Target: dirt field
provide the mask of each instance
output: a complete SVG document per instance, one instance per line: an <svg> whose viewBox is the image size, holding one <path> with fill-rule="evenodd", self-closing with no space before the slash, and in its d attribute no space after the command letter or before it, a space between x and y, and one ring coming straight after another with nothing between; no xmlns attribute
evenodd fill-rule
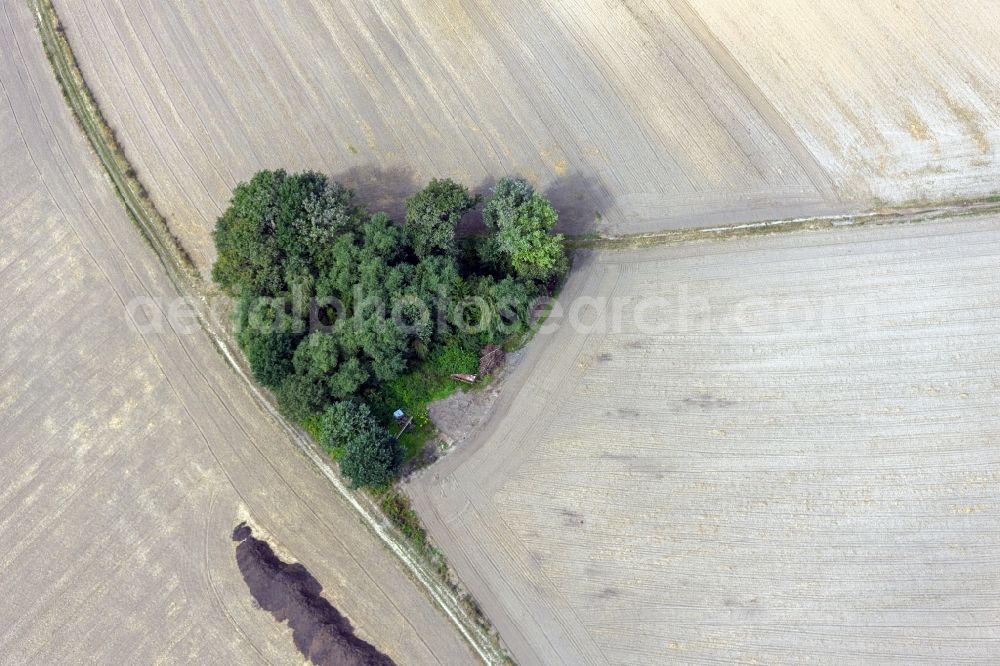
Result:
<svg viewBox="0 0 1000 666"><path fill-rule="evenodd" d="M552 333L536 336L479 435L408 483L408 490L433 535L482 604L521 664L640 663L995 663L1000 646L997 604L1000 599L1000 414L996 402L1000 385L1000 219L995 217L884 227L865 227L582 255L560 299L566 310Z"/></svg>
<svg viewBox="0 0 1000 666"><path fill-rule="evenodd" d="M581 254L561 302L598 305L575 312L591 327L563 325L533 341L478 433L425 472L407 486L422 517L521 663L991 663L999 652L1000 391L1000 219L992 218L677 245L636 252ZM360 3L337 0L232 5L204 0L55 1L90 85L155 201L203 272L214 258L209 232L235 184L262 167L317 168L353 185L372 206L392 210L431 176L451 176L479 190L503 173L524 174L557 204L565 231L624 233L846 211L885 201L991 194L1000 182L1000 15L994 2L723 0ZM10 1L2 25L4 225L0 232L0 368L0 571L0 655L15 661L296 662L291 630L254 605L238 569L230 532L244 518L273 540L279 560L302 562L359 638L401 663L466 663L472 658L456 634L249 396L203 336L142 335L125 307L133 297L174 295L122 212L59 100L23 3Z"/></svg>
<svg viewBox="0 0 1000 666"><path fill-rule="evenodd" d="M840 211L829 180L792 132L722 50L705 47L702 27L689 11L675 11L669 4L637 2L631 8L610 0L479 2L356 3L340 2L259 3L238 9L203 0L167 3L156 0L99 1L61 0L56 3L85 75L153 198L203 269L214 255L208 233L236 183L262 167L315 168L351 182L367 201L398 213L400 202L433 176L451 176L477 189L510 172L525 175L554 200L566 230L628 232Z"/></svg>
<svg viewBox="0 0 1000 666"><path fill-rule="evenodd" d="M894 203L911 199L980 196L1000 192L1000 5L991 0L896 2L881 0L690 0L712 31L832 176L845 197L877 197Z"/></svg>
<svg viewBox="0 0 1000 666"><path fill-rule="evenodd" d="M0 517L0 663L115 663L302 664L289 628L255 605L238 568L231 532L245 518L271 537L282 560L301 562L324 588L321 594L349 619L357 635L401 663L468 663L474 659L457 633L413 585L398 563L258 406L196 324L192 334L142 331L146 319L129 305L141 297L166 306L175 296L159 263L128 220L59 94L26 3L5 1L0 19L0 139L2 143L0 221Z"/></svg>

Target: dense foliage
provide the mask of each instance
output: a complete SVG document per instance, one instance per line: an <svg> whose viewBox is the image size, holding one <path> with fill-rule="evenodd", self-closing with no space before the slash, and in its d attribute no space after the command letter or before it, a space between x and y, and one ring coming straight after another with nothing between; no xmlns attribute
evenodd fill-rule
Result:
<svg viewBox="0 0 1000 666"><path fill-rule="evenodd" d="M401 463L401 451L384 427L373 417L366 404L353 401L341 401L330 406L321 418L320 443L330 452L339 458L342 472L357 485L379 486L385 484L394 477Z"/></svg>
<svg viewBox="0 0 1000 666"><path fill-rule="evenodd" d="M563 274L567 267L562 235L553 235L551 231L557 222L558 216L551 204L543 197L535 192L525 180L506 177L499 181L483 211L483 221L492 232L483 244L483 258L522 279L546 283Z"/></svg>
<svg viewBox="0 0 1000 666"><path fill-rule="evenodd" d="M426 257L434 254L455 255L457 251L455 229L464 214L476 204L477 200L471 196L466 188L448 179L432 179L430 183L419 193L407 201L406 210L406 227L411 245L416 257Z"/></svg>
<svg viewBox="0 0 1000 666"><path fill-rule="evenodd" d="M300 423L314 422L322 415L322 443L340 453L342 470L358 485L377 485L391 479L399 467L399 445L378 422L386 417L387 401L399 398L393 386L427 385L447 376L449 362L463 366L449 371L462 373L483 345L498 343L528 326L532 301L567 269L561 236L549 233L558 217L550 204L522 180L502 178L487 201L482 214L491 233L469 242L456 239L456 225L477 202L466 188L450 180L434 180L406 203L406 225L397 225L384 213L369 214L346 188L313 171L293 175L280 170L262 171L235 189L230 206L218 220L214 234L218 255L212 278L236 300L236 337L257 380L273 391L283 412ZM364 403L376 405L375 417Z"/></svg>

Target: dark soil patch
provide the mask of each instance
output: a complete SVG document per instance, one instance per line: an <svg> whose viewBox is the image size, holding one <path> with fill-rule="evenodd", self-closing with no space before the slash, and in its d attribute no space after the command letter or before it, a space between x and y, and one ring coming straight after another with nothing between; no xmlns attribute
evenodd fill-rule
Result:
<svg viewBox="0 0 1000 666"><path fill-rule="evenodd" d="M697 407L703 410L716 409L729 407L736 404L732 401L721 399L708 394L704 394L699 396L684 398L683 402L685 405Z"/></svg>
<svg viewBox="0 0 1000 666"><path fill-rule="evenodd" d="M251 528L244 522L234 529L232 538L239 543L236 549L237 564L253 597L262 608L270 612L277 621L287 621L292 630L295 645L305 657L318 666L385 666L393 664L392 660L371 645L355 636L349 621L321 596L322 586L301 564L284 562L276 556L268 543L253 537Z"/></svg>

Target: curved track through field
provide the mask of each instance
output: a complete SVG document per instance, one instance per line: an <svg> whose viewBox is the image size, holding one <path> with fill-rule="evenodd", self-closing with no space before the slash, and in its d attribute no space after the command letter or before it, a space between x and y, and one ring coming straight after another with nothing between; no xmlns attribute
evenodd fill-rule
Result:
<svg viewBox="0 0 1000 666"><path fill-rule="evenodd" d="M579 333L566 328L534 342L480 436L409 485L422 517L522 663L928 662L989 663L1000 649L998 394L999 222L994 218L690 244L634 252L584 254L561 299L620 297L624 314L656 329ZM450 176L480 189L505 172L526 175L559 206L566 231L620 234L837 212L871 201L989 195L999 178L997 6L988 0L946 2L751 0L263 3L58 0L58 6L87 79L154 200L203 272L213 260L209 231L235 183L262 167L315 168L350 182L371 207L392 210L430 176ZM470 657L393 565L305 462L275 444L283 435L204 345L187 337L138 335L120 305L136 294L170 292L74 143L72 132L25 101L31 78L45 80L10 28L2 77L17 131L3 124L8 183L0 277L16 288L3 295L0 424L26 445L0 449L0 537L9 542L0 564L18 575L0 582L0 593L19 602L0 609L0 653L44 657L57 650L189 659L286 660L287 642L237 595L221 531L244 510L315 573L365 638L397 658L449 662ZM31 551L63 545L68 550L53 562L34 561ZM102 608L133 608L133 623L120 626ZM651 294L666 299L638 312L632 298ZM39 84L42 111L59 105ZM281 525L309 525L306 536ZM170 639L143 630L155 623ZM133 534L135 520L155 526Z"/></svg>
<svg viewBox="0 0 1000 666"><path fill-rule="evenodd" d="M254 606L237 569L229 532L239 520L251 519L287 558L300 561L324 584L326 597L354 623L357 633L401 663L463 663L475 659L457 632L411 582L407 573L305 457L295 454L282 427L263 411L196 323L148 328L148 315L163 317L178 297L152 251L139 238L61 99L25 2L6 2L0 20L0 70L4 198L0 210L0 275L6 288L0 296L0 554L0 598L0 654L11 663L38 661L129 663L297 663L301 660L285 627Z"/></svg>

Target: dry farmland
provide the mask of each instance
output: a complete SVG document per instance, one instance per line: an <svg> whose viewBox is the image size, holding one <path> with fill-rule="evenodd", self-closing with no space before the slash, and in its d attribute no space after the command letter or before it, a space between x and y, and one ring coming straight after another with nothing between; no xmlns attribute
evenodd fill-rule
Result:
<svg viewBox="0 0 1000 666"><path fill-rule="evenodd" d="M923 2L874 0L691 0L709 27L834 179L841 193L849 197L875 196L892 203L911 199L980 196L1000 191L1000 6L993 0L932 0Z"/></svg>
<svg viewBox="0 0 1000 666"><path fill-rule="evenodd" d="M237 567L231 532L238 521L249 518L272 541L283 559L303 562L324 587L324 595L351 620L357 633L401 663L464 663L473 658L458 634L413 585L399 564L289 441L281 427L263 412L196 324L188 335L168 326L160 332L140 327L150 321L128 306L140 297L167 309L176 296L155 256L131 225L61 97L41 47L30 10L24 2L6 2L0 20L0 140L2 144L0 224L0 572L0 663L194 663L213 664L302 663L287 628L255 605Z"/></svg>
<svg viewBox="0 0 1000 666"><path fill-rule="evenodd" d="M61 0L56 3L85 74L152 196L203 269L214 255L209 232L235 184L262 167L315 168L347 181L370 203L398 213L400 202L433 176L450 176L477 189L508 173L524 175L551 197L569 231L635 232L842 210L827 176L786 125L722 49L709 47L692 12L661 3L638 1L632 9L611 0L480 2L275 2L238 6L205 0L178 3L155 0Z"/></svg>
<svg viewBox="0 0 1000 666"><path fill-rule="evenodd" d="M1000 217L923 222L578 254L555 316L524 353L483 424L468 441L405 484L425 523L520 663L995 663L1000 650L1000 373ZM88 83L150 196L204 274L215 258L210 232L234 185L262 168L318 169L354 187L366 204L399 215L402 201L432 177L452 177L481 192L502 174L524 175L561 210L563 231L622 234L869 209L875 202L986 196L1000 190L1000 11L991 0L900 2L885 0L564 0L226 3L206 0L54 0ZM0 171L5 190L0 213L0 662L299 663L289 629L255 604L239 572L230 531L243 519L274 546L275 561L303 563L361 637L400 663L469 663L470 649L233 373L200 329L144 329L134 299L152 300L162 316L177 293L128 220L58 93L24 0L9 1L0 24Z"/></svg>
<svg viewBox="0 0 1000 666"><path fill-rule="evenodd" d="M849 0L671 0L667 2L599 0L371 3L341 2L258 3L240 8L202 0L168 3L151 0L56 1L85 73L152 196L204 270L214 256L208 233L235 183L262 167L315 168L352 183L368 202L398 214L400 201L432 176L450 176L479 189L507 172L525 175L555 201L566 231L628 233L835 212L868 206L876 199L892 202L990 195L998 190L1000 130L1000 12L991 0L908 2Z"/></svg>
<svg viewBox="0 0 1000 666"><path fill-rule="evenodd" d="M520 664L630 663L995 663L1000 647L997 607L1000 600L1000 373L1000 218L889 226L856 228L583 255L559 300L565 310L532 343L479 434L407 485L423 518L499 629Z"/></svg>

